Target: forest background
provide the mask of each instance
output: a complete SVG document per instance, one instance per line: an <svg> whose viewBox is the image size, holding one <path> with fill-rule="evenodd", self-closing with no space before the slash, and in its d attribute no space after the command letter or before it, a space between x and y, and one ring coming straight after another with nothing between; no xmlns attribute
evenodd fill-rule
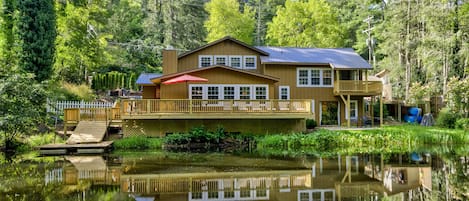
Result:
<svg viewBox="0 0 469 201"><path fill-rule="evenodd" d="M251 45L330 48L339 47L352 47L373 65L375 73L385 69L389 70L394 96L410 103L432 96L444 96L454 110L469 112L469 0L270 0L0 0L0 104L0 131L7 133L23 132L30 125L37 125L37 120L44 115L38 107L44 107L46 97L57 99L93 99L93 89L98 90L108 87L134 88L135 77L141 72L161 72L162 50L170 47L182 52L195 48L222 37L229 35ZM114 78L114 84L90 82L90 77L100 78Z"/></svg>

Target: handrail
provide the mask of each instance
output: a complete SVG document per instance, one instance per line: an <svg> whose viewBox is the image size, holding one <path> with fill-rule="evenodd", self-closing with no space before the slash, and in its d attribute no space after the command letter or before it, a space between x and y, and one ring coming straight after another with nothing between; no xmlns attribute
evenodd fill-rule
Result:
<svg viewBox="0 0 469 201"><path fill-rule="evenodd" d="M122 115L144 115L162 113L160 114L175 113L190 113L188 114L197 113L311 113L311 100L204 100L174 99L142 99L138 100L122 100L121 105L121 111Z"/></svg>
<svg viewBox="0 0 469 201"><path fill-rule="evenodd" d="M335 94L344 93L356 93L361 94L359 93L368 94L381 94L383 89L383 86L381 81L373 81L351 80L340 80L340 82L336 80L334 83L334 92Z"/></svg>
<svg viewBox="0 0 469 201"><path fill-rule="evenodd" d="M121 118L120 108L116 107L118 108L68 108L64 109L64 121L67 122L78 122L82 120L93 121L105 121L120 120Z"/></svg>

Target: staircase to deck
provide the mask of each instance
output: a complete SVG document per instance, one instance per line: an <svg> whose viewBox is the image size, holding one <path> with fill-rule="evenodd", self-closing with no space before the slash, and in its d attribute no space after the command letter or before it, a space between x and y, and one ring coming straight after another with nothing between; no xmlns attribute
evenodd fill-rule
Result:
<svg viewBox="0 0 469 201"><path fill-rule="evenodd" d="M106 133L109 122L107 121L80 121L76 127L76 128L73 133L68 139L66 142L68 144L75 144L94 143L98 143L102 141Z"/></svg>

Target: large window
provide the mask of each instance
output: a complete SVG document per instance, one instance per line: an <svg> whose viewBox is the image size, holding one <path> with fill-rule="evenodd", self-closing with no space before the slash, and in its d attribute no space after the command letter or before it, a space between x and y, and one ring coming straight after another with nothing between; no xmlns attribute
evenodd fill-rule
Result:
<svg viewBox="0 0 469 201"><path fill-rule="evenodd" d="M248 86L241 86L239 92L240 92L239 95L239 99L251 99L250 92L250 87Z"/></svg>
<svg viewBox="0 0 469 201"><path fill-rule="evenodd" d="M222 99L229 100L235 99L235 87L233 86L227 86L223 87L224 94L224 98Z"/></svg>
<svg viewBox="0 0 469 201"><path fill-rule="evenodd" d="M308 68L298 68L297 71L297 86L300 87L332 87L333 79L332 70L330 69Z"/></svg>
<svg viewBox="0 0 469 201"><path fill-rule="evenodd" d="M255 99L260 100L264 100L268 99L269 95L268 90L268 85L235 85L223 84L219 85L199 84L191 84L189 88L190 90L189 94L191 99L206 99L229 100L253 100Z"/></svg>
<svg viewBox="0 0 469 201"><path fill-rule="evenodd" d="M208 90L208 94L207 98L210 99L219 99L219 87L217 86L210 86L206 89Z"/></svg>
<svg viewBox="0 0 469 201"><path fill-rule="evenodd" d="M255 87L255 91L256 95L255 94L255 99L262 100L268 99L267 98L267 91L266 87L262 86L258 86L260 87Z"/></svg>
<svg viewBox="0 0 469 201"><path fill-rule="evenodd" d="M356 100L351 100L350 103L350 118L353 119L357 119L358 117L358 104ZM346 115L345 113L346 117L344 118L348 119L348 113L349 115L347 108L346 109Z"/></svg>
<svg viewBox="0 0 469 201"><path fill-rule="evenodd" d="M212 65L212 56L210 55L200 55L199 58L199 67L207 67Z"/></svg>

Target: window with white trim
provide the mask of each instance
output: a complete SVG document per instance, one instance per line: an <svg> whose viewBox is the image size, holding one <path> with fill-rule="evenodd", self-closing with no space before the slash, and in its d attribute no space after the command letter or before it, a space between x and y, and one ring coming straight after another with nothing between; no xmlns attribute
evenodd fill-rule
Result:
<svg viewBox="0 0 469 201"><path fill-rule="evenodd" d="M203 99L203 87L201 86L192 86L191 89L191 99Z"/></svg>
<svg viewBox="0 0 469 201"><path fill-rule="evenodd" d="M217 86L210 86L206 89L208 89L207 92L208 96L207 94L207 99L219 99L219 87Z"/></svg>
<svg viewBox="0 0 469 201"><path fill-rule="evenodd" d="M256 56L244 56L244 69L256 69Z"/></svg>
<svg viewBox="0 0 469 201"><path fill-rule="evenodd" d="M351 100L350 103L350 112L351 110L350 117L352 119L357 119L358 117L358 104L357 100ZM346 112L345 110L345 119L348 119L348 113L349 115L347 108L345 108Z"/></svg>
<svg viewBox="0 0 469 201"><path fill-rule="evenodd" d="M214 64L217 65L221 65L228 66L228 61L227 56L219 55L215 55L214 58L214 62L215 60Z"/></svg>
<svg viewBox="0 0 469 201"><path fill-rule="evenodd" d="M289 86L279 86L279 99L282 100L289 100L290 98L290 90Z"/></svg>
<svg viewBox="0 0 469 201"><path fill-rule="evenodd" d="M210 55L199 55L199 67L207 67L212 65L212 56Z"/></svg>
<svg viewBox="0 0 469 201"><path fill-rule="evenodd" d="M332 69L310 68L297 68L297 86L300 87L332 87L333 80Z"/></svg>
<svg viewBox="0 0 469 201"><path fill-rule="evenodd" d="M207 100L205 99L230 100L256 100L254 99L263 100L267 100L269 97L269 92L268 85L249 85L223 84L215 85L209 84L190 84L189 87L189 95L191 99L202 99Z"/></svg>
<svg viewBox="0 0 469 201"><path fill-rule="evenodd" d="M255 99L259 100L263 100L267 99L267 91L266 87L260 86L259 87L255 87Z"/></svg>
<svg viewBox="0 0 469 201"><path fill-rule="evenodd" d="M250 93L251 95L250 88L249 86L242 86L241 88L240 86L239 93L239 99L251 99Z"/></svg>
<svg viewBox="0 0 469 201"><path fill-rule="evenodd" d="M223 91L224 95L223 99L228 100L236 99L235 98L235 87L233 86L225 86L224 88L223 86Z"/></svg>
<svg viewBox="0 0 469 201"><path fill-rule="evenodd" d="M242 56L230 56L229 58L230 64L228 65L234 68L240 68L240 70L243 66L242 65Z"/></svg>

